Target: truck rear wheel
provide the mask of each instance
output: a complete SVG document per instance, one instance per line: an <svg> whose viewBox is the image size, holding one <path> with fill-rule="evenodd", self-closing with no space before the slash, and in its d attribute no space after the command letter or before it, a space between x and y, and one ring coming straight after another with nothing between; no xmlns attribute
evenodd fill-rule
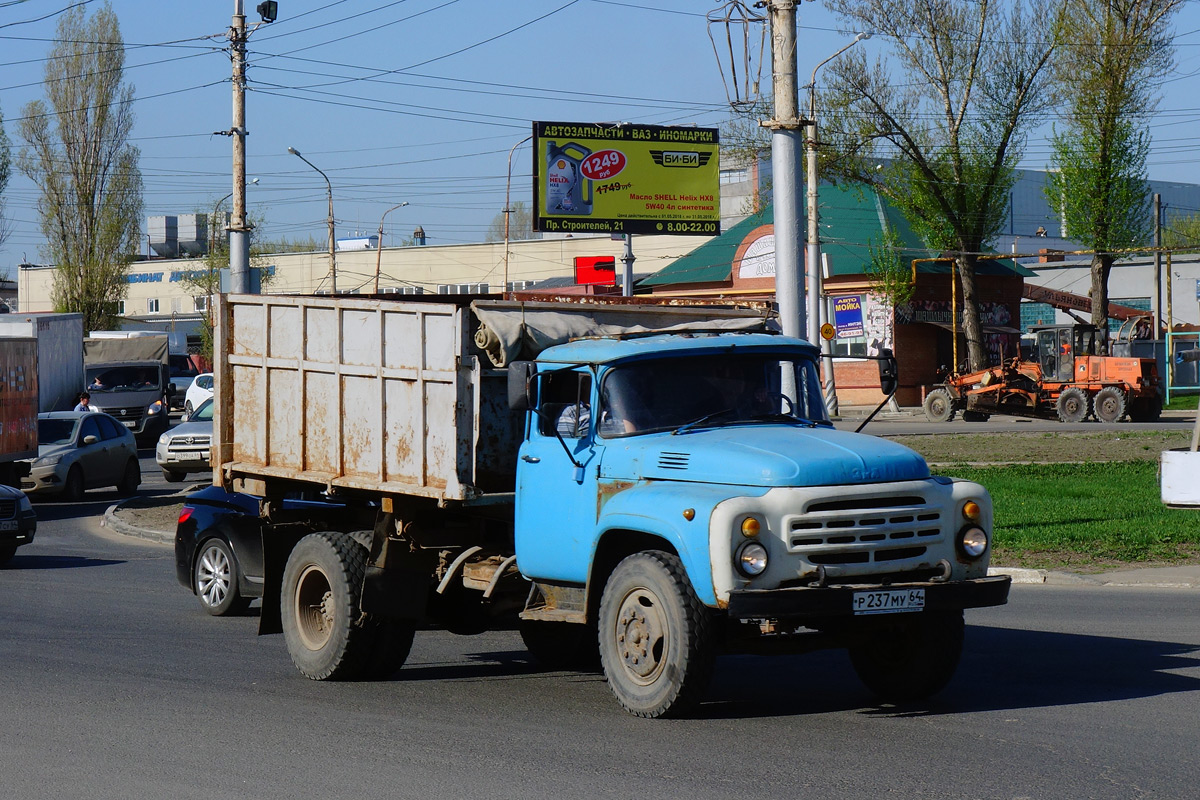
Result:
<svg viewBox="0 0 1200 800"><path fill-rule="evenodd" d="M923 612L900 619L889 620L877 629L871 628L862 631L862 639L849 648L850 659L859 678L881 700L891 703L903 703L925 698L941 690L952 678L959 662L964 638L964 619L961 611Z"/></svg>
<svg viewBox="0 0 1200 800"><path fill-rule="evenodd" d="M412 643L413 624L363 615L360 609L361 590L369 552L349 534L325 531L304 536L291 552L284 571L281 595L281 613L285 639L294 664L305 676L315 680L342 680L385 677L398 669L406 659Z"/></svg>
<svg viewBox="0 0 1200 800"><path fill-rule="evenodd" d="M953 418L955 411L952 398L949 392L943 388L937 388L930 392L926 397L923 404L923 409L930 422L945 422Z"/></svg>
<svg viewBox="0 0 1200 800"><path fill-rule="evenodd" d="M602 665L611 690L624 708L636 716L652 718L681 715L699 702L708 686L715 658L714 623L707 608L699 601L677 556L657 550L634 554L621 561L607 581L600 604L598 640Z"/></svg>

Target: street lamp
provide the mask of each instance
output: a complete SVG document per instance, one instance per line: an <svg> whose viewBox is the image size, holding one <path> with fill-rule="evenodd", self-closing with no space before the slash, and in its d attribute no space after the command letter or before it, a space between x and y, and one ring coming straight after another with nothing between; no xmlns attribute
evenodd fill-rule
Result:
<svg viewBox="0 0 1200 800"><path fill-rule="evenodd" d="M381 255L384 220L389 212L408 205L409 203L405 201L391 207L386 210L382 215L378 232L377 247L377 260L374 279L374 293L378 295L379 289L379 285L381 262Z"/></svg>
<svg viewBox="0 0 1200 800"><path fill-rule="evenodd" d="M504 211L504 291L508 291L509 277L508 267L509 263L509 222L511 211L510 203L511 171L512 158L516 149L526 142L530 141L534 137L530 135L521 140L512 147L508 156L508 163L506 185L506 193Z"/></svg>
<svg viewBox="0 0 1200 800"><path fill-rule="evenodd" d="M807 301L807 336L811 343L820 345L823 356L823 365L826 377L824 390L826 406L830 414L836 416L838 411L833 369L831 344L821 336L820 310L822 303L823 282L819 233L818 206L818 193L817 124L815 114L815 91L817 71L862 40L870 38L872 33L863 32L857 34L852 41L814 67L809 87L809 113L807 122L809 133L806 143L807 171L807 256L809 279Z"/></svg>
<svg viewBox="0 0 1200 800"><path fill-rule="evenodd" d="M294 147L288 147L287 151L299 158L320 174L327 184L328 208L328 252L331 283L331 295L337 295L337 277L335 253L335 221L333 207L332 188L329 180L325 173L305 158Z"/></svg>

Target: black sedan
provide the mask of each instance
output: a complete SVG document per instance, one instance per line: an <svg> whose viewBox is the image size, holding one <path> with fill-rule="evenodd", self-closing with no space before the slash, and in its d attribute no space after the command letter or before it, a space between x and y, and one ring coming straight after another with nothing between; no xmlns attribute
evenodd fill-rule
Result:
<svg viewBox="0 0 1200 800"><path fill-rule="evenodd" d="M195 593L208 613L216 616L243 613L252 599L263 595L263 566L259 498L243 494L231 493L217 487L207 487L189 495L178 518L175 543L177 577L180 583Z"/></svg>
<svg viewBox="0 0 1200 800"><path fill-rule="evenodd" d="M182 508L177 523L175 546L177 580L197 596L203 608L211 615L222 616L243 613L253 599L263 596L264 576L261 520L259 516L260 497L228 492L221 488L210 486L190 494ZM326 510L336 514L344 506L319 499L315 500L297 494L286 497L283 502L283 509Z"/></svg>

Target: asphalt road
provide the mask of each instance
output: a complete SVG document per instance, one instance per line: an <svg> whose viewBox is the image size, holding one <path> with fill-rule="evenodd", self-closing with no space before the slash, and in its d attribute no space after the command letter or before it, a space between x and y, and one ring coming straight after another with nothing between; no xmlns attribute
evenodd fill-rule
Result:
<svg viewBox="0 0 1200 800"><path fill-rule="evenodd" d="M1015 586L1009 607L968 612L967 654L951 687L927 706L901 709L875 706L840 652L777 658L725 657L697 719L646 722L623 714L598 674L541 671L529 660L514 630L469 637L421 631L407 667L388 683L339 684L308 682L293 669L280 636L256 637L256 615L231 619L209 618L175 580L171 548L113 535L97 523L115 493L93 490L81 504L40 503L38 536L0 575L0 779L5 797L22 798L601 798L659 797L720 798L1194 798L1200 778L1200 592L1090 587Z"/></svg>

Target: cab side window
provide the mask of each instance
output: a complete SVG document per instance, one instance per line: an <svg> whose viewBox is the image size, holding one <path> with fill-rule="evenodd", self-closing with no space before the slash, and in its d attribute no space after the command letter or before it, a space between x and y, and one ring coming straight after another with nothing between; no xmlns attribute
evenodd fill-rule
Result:
<svg viewBox="0 0 1200 800"><path fill-rule="evenodd" d="M556 432L565 438L579 438L587 434L590 424L591 374L568 370L549 374L542 380L540 390L540 412L538 421L539 431L543 436L554 436Z"/></svg>

